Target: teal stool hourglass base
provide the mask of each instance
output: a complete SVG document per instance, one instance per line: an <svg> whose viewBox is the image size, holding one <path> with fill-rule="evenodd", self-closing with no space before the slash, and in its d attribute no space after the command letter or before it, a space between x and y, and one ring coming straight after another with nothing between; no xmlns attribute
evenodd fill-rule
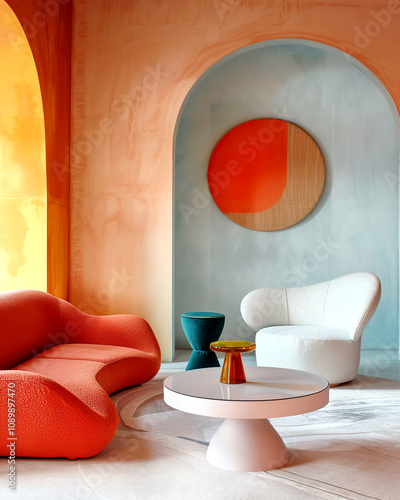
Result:
<svg viewBox="0 0 400 500"><path fill-rule="evenodd" d="M210 349L210 343L218 340L223 330L225 320L225 316L221 313L207 312L189 312L181 315L181 321L184 332L193 350L186 369L187 370L210 367L219 367L220 365L216 353Z"/></svg>

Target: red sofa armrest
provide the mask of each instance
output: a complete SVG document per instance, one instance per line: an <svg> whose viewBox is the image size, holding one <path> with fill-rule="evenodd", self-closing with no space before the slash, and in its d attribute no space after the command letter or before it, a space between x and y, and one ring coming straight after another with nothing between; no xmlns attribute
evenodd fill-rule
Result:
<svg viewBox="0 0 400 500"><path fill-rule="evenodd" d="M96 408L91 408L61 385L51 379L35 373L15 370L0 371L0 456L11 456L13 443L16 449L17 456L84 458L98 454L111 440L118 425L118 413L113 403L105 392L96 395L97 401Z"/></svg>

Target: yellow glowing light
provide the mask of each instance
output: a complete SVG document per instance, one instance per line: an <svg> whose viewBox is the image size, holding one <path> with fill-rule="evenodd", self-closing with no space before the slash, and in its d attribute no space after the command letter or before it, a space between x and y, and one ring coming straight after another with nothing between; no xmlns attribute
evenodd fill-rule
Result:
<svg viewBox="0 0 400 500"><path fill-rule="evenodd" d="M16 16L4 0L0 0L0 58L1 62L0 81L0 291L25 288L32 288L46 290L47 284L47 204L44 117L38 76L32 53L28 41Z"/></svg>

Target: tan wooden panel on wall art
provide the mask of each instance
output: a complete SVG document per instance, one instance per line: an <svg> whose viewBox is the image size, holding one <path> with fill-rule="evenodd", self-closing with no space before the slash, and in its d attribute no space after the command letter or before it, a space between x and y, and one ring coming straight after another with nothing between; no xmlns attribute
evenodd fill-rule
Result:
<svg viewBox="0 0 400 500"><path fill-rule="evenodd" d="M208 170L208 182L211 194L219 209L232 221L246 228L261 231L275 231L292 226L306 217L316 205L322 193L325 180L325 169L322 155L316 143L305 131L293 124L280 120L266 118L248 121L235 127L222 137L211 154Z"/></svg>

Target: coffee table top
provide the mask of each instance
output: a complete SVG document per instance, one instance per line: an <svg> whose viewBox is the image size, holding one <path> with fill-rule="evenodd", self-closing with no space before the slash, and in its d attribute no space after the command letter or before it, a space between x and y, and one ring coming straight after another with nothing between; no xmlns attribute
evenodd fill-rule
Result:
<svg viewBox="0 0 400 500"><path fill-rule="evenodd" d="M327 380L317 375L302 371L270 367L246 367L247 383L236 385L220 383L221 368L208 368L179 372L164 379L164 399L167 404L182 411L211 417L252 419L257 418L270 418L287 416L305 413L313 411L326 405L329 400L329 384Z"/></svg>

